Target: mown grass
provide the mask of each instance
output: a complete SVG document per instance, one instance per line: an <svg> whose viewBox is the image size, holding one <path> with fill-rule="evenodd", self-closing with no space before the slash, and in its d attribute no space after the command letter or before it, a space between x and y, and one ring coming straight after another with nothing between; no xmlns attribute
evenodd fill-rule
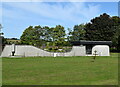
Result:
<svg viewBox="0 0 120 87"><path fill-rule="evenodd" d="M49 57L38 57L20 58L3 58L3 62L2 60L3 66L3 85L117 85L118 83L118 54L112 54L112 56L106 57L97 57L95 61L96 62L90 62L92 61L92 57L87 56L83 57L55 57L57 58Z"/></svg>

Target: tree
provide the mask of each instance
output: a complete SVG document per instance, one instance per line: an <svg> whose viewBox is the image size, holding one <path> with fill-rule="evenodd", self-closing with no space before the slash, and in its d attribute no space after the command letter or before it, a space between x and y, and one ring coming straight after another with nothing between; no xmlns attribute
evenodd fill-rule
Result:
<svg viewBox="0 0 120 87"><path fill-rule="evenodd" d="M85 36L85 29L84 31L85 25L83 24L79 24L81 25L75 25L73 29L73 31L69 29L69 33L68 40L71 41L78 41L86 39L84 38Z"/></svg>
<svg viewBox="0 0 120 87"><path fill-rule="evenodd" d="M120 17L116 16L114 16L111 18L114 22L115 27L116 26L120 25Z"/></svg>
<svg viewBox="0 0 120 87"><path fill-rule="evenodd" d="M52 35L51 30L48 26L44 26L46 27L43 27L43 36L44 38L43 39L47 42L51 41L51 33Z"/></svg>
<svg viewBox="0 0 120 87"><path fill-rule="evenodd" d="M51 39L53 43L53 46L63 46L65 42L65 37L66 35L64 27L60 25L58 25L54 28L51 28L51 32L52 30L51 35Z"/></svg>
<svg viewBox="0 0 120 87"><path fill-rule="evenodd" d="M39 42L39 31L38 33L39 29L40 28L42 28L40 26L32 27L34 26L29 26L29 27L25 29L25 30L20 38L22 44L34 45L35 47Z"/></svg>
<svg viewBox="0 0 120 87"><path fill-rule="evenodd" d="M112 41L113 44L112 45L115 49L116 50L119 43L119 41L120 37L119 39L120 33L120 17L116 16L113 16L112 19L114 22L114 26L115 32L113 36Z"/></svg>
<svg viewBox="0 0 120 87"><path fill-rule="evenodd" d="M116 31L112 39L113 46L115 46L115 48L118 44L118 38L120 34L120 25L116 27Z"/></svg>
<svg viewBox="0 0 120 87"><path fill-rule="evenodd" d="M95 40L108 41L112 40L114 33L115 33L114 22L110 16L105 13L101 15L100 16L93 19L92 19L90 23L87 23L85 28L86 34L85 36L87 40Z"/></svg>
<svg viewBox="0 0 120 87"><path fill-rule="evenodd" d="M30 27L26 28L22 35L20 39L22 44L26 44L36 46L40 47L38 46L47 46L45 45L50 46L50 45L55 46L63 46L65 41L65 34L66 36L65 32L64 27L60 25L56 25L58 26L50 28L48 26L40 27L42 26L38 26L32 27L34 26L28 26Z"/></svg>

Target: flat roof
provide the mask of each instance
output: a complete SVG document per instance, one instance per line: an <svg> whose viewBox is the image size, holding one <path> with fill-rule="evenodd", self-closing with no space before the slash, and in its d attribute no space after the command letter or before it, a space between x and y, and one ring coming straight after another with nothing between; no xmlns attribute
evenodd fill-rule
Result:
<svg viewBox="0 0 120 87"><path fill-rule="evenodd" d="M71 44L74 45L111 45L112 43L112 41L88 41L83 40L79 41L72 41Z"/></svg>

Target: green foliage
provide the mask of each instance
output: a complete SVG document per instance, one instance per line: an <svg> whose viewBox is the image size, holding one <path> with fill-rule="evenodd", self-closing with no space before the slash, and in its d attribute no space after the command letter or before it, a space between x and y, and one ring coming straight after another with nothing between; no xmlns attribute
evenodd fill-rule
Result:
<svg viewBox="0 0 120 87"><path fill-rule="evenodd" d="M69 33L68 40L71 41L78 41L86 39L84 38L85 34L85 29L84 31L85 25L83 24L79 24L81 25L75 25L73 29L73 31L69 29L68 28Z"/></svg>
<svg viewBox="0 0 120 87"><path fill-rule="evenodd" d="M112 41L113 42L112 46L116 48L116 50L119 43L117 42L119 42L120 30L120 17L114 16L113 15L112 19L114 22L114 27L115 31Z"/></svg>
<svg viewBox="0 0 120 87"><path fill-rule="evenodd" d="M117 46L118 44L118 38L120 35L120 25L116 27L116 31L112 39L113 46Z"/></svg>
<svg viewBox="0 0 120 87"><path fill-rule="evenodd" d="M114 22L110 16L105 13L103 15L99 15L101 16L95 18L91 20L91 22L86 24L86 29L85 27L86 33L86 39L89 40L95 40L108 41L112 40L114 33L115 33Z"/></svg>
<svg viewBox="0 0 120 87"><path fill-rule="evenodd" d="M42 26L38 26L32 27L34 26L28 26L30 27L26 28L22 35L20 39L21 39L21 43L24 44L33 45L38 47L41 46L48 46L46 47L51 46L61 46L62 45L63 46L65 42L65 35L66 37L65 31L63 26L59 25L58 25L54 28L55 27L49 28L48 26L40 27Z"/></svg>
<svg viewBox="0 0 120 87"><path fill-rule="evenodd" d="M37 32L41 30L41 27L39 26L37 26L33 28L33 26L29 26L23 33L20 39L21 39L21 43L24 44L34 45L35 46L40 43L39 36L40 31L39 33Z"/></svg>
<svg viewBox="0 0 120 87"><path fill-rule="evenodd" d="M59 25L58 25L54 28L52 28L52 36L51 34L52 38L53 46L63 46L65 42L65 38L66 34L63 26Z"/></svg>

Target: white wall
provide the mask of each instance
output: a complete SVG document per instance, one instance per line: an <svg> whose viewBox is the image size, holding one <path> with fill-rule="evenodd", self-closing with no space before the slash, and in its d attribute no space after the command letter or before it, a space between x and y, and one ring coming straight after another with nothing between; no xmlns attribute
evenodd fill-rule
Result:
<svg viewBox="0 0 120 87"><path fill-rule="evenodd" d="M98 52L95 52L99 55L97 56L110 56L110 52L109 47L108 45L97 45L93 47L92 50L92 55L96 54L95 53L94 51L96 50Z"/></svg>
<svg viewBox="0 0 120 87"><path fill-rule="evenodd" d="M18 56L24 56L22 57L26 56L24 57L33 56L54 56L54 53L52 52L48 52L33 46L29 45L15 45L15 55ZM56 53L56 56L85 56L86 55L85 46L73 46L72 50L70 52L62 53ZM6 45L1 55L3 57L10 57L12 53L12 45Z"/></svg>
<svg viewBox="0 0 120 87"><path fill-rule="evenodd" d="M1 56L8 57L12 55L11 52L11 46L10 45L6 45L3 50Z"/></svg>

